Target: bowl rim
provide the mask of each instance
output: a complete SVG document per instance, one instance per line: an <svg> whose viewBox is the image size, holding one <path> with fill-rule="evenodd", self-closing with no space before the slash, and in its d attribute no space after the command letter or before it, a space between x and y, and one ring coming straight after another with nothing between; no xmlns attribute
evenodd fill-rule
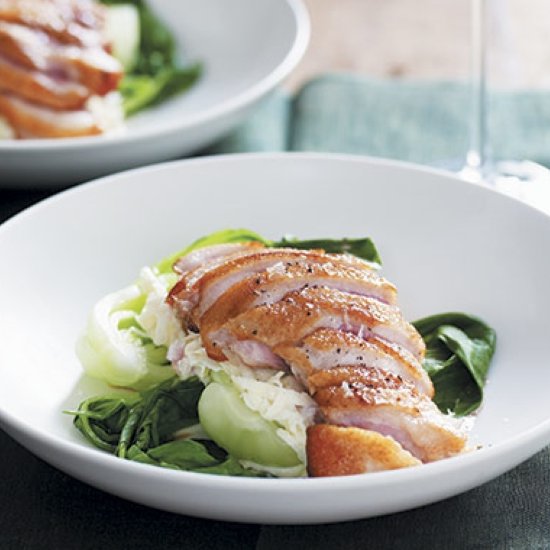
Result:
<svg viewBox="0 0 550 550"><path fill-rule="evenodd" d="M208 123L222 116L227 116L256 102L272 90L286 78L297 65L302 58L309 44L311 29L309 14L303 0L279 0L285 3L294 18L296 30L289 48L285 55L275 67L263 78L247 89L215 105L188 115L184 120L177 120L159 127L153 124L133 132L108 135L55 139L0 140L0 153L24 154L28 152L39 152L53 150L70 150L82 147L97 148L114 146L119 143L130 144L136 142L152 139L159 135L168 135L191 129Z"/></svg>
<svg viewBox="0 0 550 550"><path fill-rule="evenodd" d="M282 492L290 489L303 491L307 494L315 494L330 490L346 491L359 488L390 487L420 480L429 482L451 474L456 475L462 472L485 472L484 465L490 473L483 473L478 476L486 481L499 475L544 447L550 439L550 417L514 436L466 454L427 464L421 467L346 476L322 478L263 479L221 476L165 469L123 460L87 445L85 441L79 442L68 440L56 434L45 433L4 410L0 402L0 426L24 445L29 441L39 442L51 451L65 455L76 456L119 471L134 471L143 475L206 488L229 490L256 490ZM21 223L37 209L47 208L52 203L63 200L65 196L112 184L113 180L143 173L152 173L165 170L178 170L180 166L233 162L238 163L261 160L316 162L320 161L350 163L401 169L421 173L439 176L443 184L458 183L480 188L482 192L500 195L500 200L516 203L519 207L530 210L532 215L546 218L550 216L534 207L519 201L481 183L465 181L448 172L438 169L401 161L348 154L284 152L280 153L251 153L216 155L173 161L129 170L97 179L62 191L33 205L0 224L0 240L5 230L16 224ZM499 460L513 455L516 450L515 458L501 464Z"/></svg>

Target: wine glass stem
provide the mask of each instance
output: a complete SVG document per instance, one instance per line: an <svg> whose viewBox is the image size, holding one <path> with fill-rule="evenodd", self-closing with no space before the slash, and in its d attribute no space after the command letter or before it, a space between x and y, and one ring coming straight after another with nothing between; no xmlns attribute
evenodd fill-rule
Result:
<svg viewBox="0 0 550 550"><path fill-rule="evenodd" d="M472 23L471 62L472 67L471 86L471 124L470 144L466 160L466 168L476 173L481 179L487 165L488 155L487 108L486 65L486 0L471 0Z"/></svg>

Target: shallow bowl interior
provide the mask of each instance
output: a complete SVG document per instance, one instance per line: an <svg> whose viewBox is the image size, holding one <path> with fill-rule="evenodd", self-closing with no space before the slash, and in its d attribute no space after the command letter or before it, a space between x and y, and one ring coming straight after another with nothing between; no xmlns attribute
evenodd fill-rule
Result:
<svg viewBox="0 0 550 550"><path fill-rule="evenodd" d="M550 383L548 326L550 265L546 251L550 249L550 217L502 195L439 173L400 164L349 157L291 154L214 157L156 166L114 176L64 192L22 213L0 227L0 421L5 429L41 456L77 477L132 499L179 512L249 521L326 521L374 515L436 500L481 483L523 460L550 441L550 403L546 393ZM167 471L120 461L87 447L62 410L76 406L85 395L102 390L101 384L83 379L73 349L92 304L100 297L133 281L141 266L151 264L202 235L226 227L247 227L274 239L288 233L303 237L372 236L384 261L383 273L398 286L401 305L408 320L443 311L465 311L481 317L497 330L498 346L487 384L484 404L474 426L473 441L484 447L468 455L405 471L360 476L354 479L308 480L243 480ZM243 499L240 508L231 507L228 494ZM379 500L363 496L370 490ZM139 486L130 487L135 475ZM189 486L196 489L190 501ZM333 499L342 501L335 509Z"/></svg>

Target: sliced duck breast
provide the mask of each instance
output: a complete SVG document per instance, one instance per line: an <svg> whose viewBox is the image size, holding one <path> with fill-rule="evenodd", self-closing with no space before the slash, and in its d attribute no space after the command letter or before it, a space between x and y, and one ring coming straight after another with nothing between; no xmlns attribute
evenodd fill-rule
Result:
<svg viewBox="0 0 550 550"><path fill-rule="evenodd" d="M387 303L396 303L396 288L372 270L361 270L337 260L332 261L328 257L324 263L310 262L306 260L290 264L280 262L260 273L251 275L228 288L198 320L205 346L212 357L222 359L221 351L213 347L209 340L209 335L217 330L229 320L255 307L276 303L292 292L304 290L309 287L315 288L322 287L337 289L348 293L377 298Z"/></svg>
<svg viewBox="0 0 550 550"><path fill-rule="evenodd" d="M265 248L263 244L259 242L244 242L242 243L228 243L204 247L193 251L178 259L174 264L173 269L177 274L184 275L199 268L203 268L211 265L213 261L227 260L243 254L253 253L259 249Z"/></svg>
<svg viewBox="0 0 550 550"><path fill-rule="evenodd" d="M94 93L102 96L116 88L122 76L122 67L117 60L100 47L90 48L82 48L70 45L63 45L49 38L47 34L40 30L0 21L0 51L5 58L25 69L45 74L59 81L74 81L87 87Z"/></svg>
<svg viewBox="0 0 550 550"><path fill-rule="evenodd" d="M398 308L369 297L353 295L329 288L307 288L299 292L290 293L281 301L252 309L228 321L217 331L206 336L201 334L203 341L209 346L220 350L227 356L226 351L235 352L236 342L248 341L257 343L261 346L267 346L272 352L279 344L296 345L315 330L323 328L349 332L365 340L378 337L403 347L420 360L424 356L425 345L417 331L404 320Z"/></svg>
<svg viewBox="0 0 550 550"><path fill-rule="evenodd" d="M308 379L310 390L326 421L331 424L356 427L374 431L393 438L406 450L423 462L430 462L456 455L465 449L466 439L457 420L441 413L437 407L428 397L417 392L411 384L389 373L363 366L350 366L317 372Z"/></svg>
<svg viewBox="0 0 550 550"><path fill-rule="evenodd" d="M0 115L4 116L17 133L18 137L30 138L34 137L45 138L78 137L100 134L104 131L93 113L88 110L63 111L53 111L45 107L41 107L18 98L12 95L0 92Z"/></svg>
<svg viewBox="0 0 550 550"><path fill-rule="evenodd" d="M27 69L0 56L0 91L16 94L23 99L57 110L74 110L82 108L92 93L80 83L57 79L41 72Z"/></svg>
<svg viewBox="0 0 550 550"><path fill-rule="evenodd" d="M104 28L105 20L105 8L97 2L89 0L0 0L0 21L16 23L33 28L40 29L56 40L62 43L71 44L88 47L92 46L105 47L105 41L102 33Z"/></svg>
<svg viewBox="0 0 550 550"><path fill-rule="evenodd" d="M288 364L295 376L308 388L308 377L318 371L330 369L340 366L349 366L361 364L391 373L413 384L418 391L430 397L434 394L433 385L429 377L417 359L409 352L401 347L375 337L369 340L365 340L353 334L331 329L319 329L308 336L298 345L281 345L274 348L274 353Z"/></svg>
<svg viewBox="0 0 550 550"><path fill-rule="evenodd" d="M350 475L390 470L420 465L420 461L405 450L392 438L372 431L351 427L344 427L326 424L318 424L308 427L306 448L308 472L311 477Z"/></svg>

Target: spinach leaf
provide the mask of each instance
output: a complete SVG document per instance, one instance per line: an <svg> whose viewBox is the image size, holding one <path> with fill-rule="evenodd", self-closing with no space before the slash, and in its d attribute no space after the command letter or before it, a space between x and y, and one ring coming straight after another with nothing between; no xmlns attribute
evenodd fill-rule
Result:
<svg viewBox="0 0 550 550"><path fill-rule="evenodd" d="M174 434L181 429L198 423L197 403L205 387L198 379L194 378L183 381L173 377L142 393L116 394L90 398L81 403L78 410L70 413L75 415L74 424L93 445L118 456L133 461L172 469L224 475L243 476L260 476L264 474L242 467L236 459L230 456L212 441L197 441L189 439L174 439Z"/></svg>
<svg viewBox="0 0 550 550"><path fill-rule="evenodd" d="M225 475L247 477L271 477L269 474L257 471L249 468L245 468L239 463L237 459L229 455L226 460L216 465L196 468L192 471L199 473L206 473L220 475Z"/></svg>
<svg viewBox="0 0 550 550"><path fill-rule="evenodd" d="M284 236L280 241L271 243L271 246L276 247L303 249L322 249L329 253L348 253L381 266L381 259L373 241L369 238L350 239L346 238L337 240L331 239L300 240L293 237Z"/></svg>
<svg viewBox="0 0 550 550"><path fill-rule="evenodd" d="M195 250L212 245L245 242L259 242L268 247L275 248L314 249L323 249L329 253L348 253L375 264L375 267L381 265L381 260L375 245L370 238L348 239L344 238L339 240L329 239L301 240L286 236L278 241L271 241L248 229L224 229L200 238L185 248L159 262L156 267L161 274L171 272L172 265L180 258Z"/></svg>
<svg viewBox="0 0 550 550"><path fill-rule="evenodd" d="M183 92L194 84L201 74L202 69L200 64L195 64L183 69L175 68L168 68L161 71L155 77L139 74L129 74L124 77L119 87L119 90L123 97L123 107L126 116L130 116L146 108L160 103L173 96Z"/></svg>
<svg viewBox="0 0 550 550"><path fill-rule="evenodd" d="M192 471L198 473L252 477L266 477L266 474L242 467L236 458L228 456L222 449L224 457L220 460L211 453L209 449L213 442L186 440L176 440L144 452L135 445L129 449L127 458L134 461L157 466L178 470Z"/></svg>
<svg viewBox="0 0 550 550"><path fill-rule="evenodd" d="M464 416L476 410L481 404L483 397L483 389L492 357L496 347L496 332L480 319L466 314L453 312L426 317L413 323L424 339L427 349L423 366L432 380L435 390L434 401L443 412L451 411L458 416Z"/></svg>
<svg viewBox="0 0 550 550"><path fill-rule="evenodd" d="M128 421L130 411L137 398L132 395L106 395L85 400L80 405L78 411L71 413L75 415L74 424L92 444L101 449L112 453L116 451L122 430Z"/></svg>
<svg viewBox="0 0 550 550"><path fill-rule="evenodd" d="M171 439L173 433L178 430L198 423L197 406L199 398L205 386L196 378L183 381L176 378L168 380L140 394L141 400L131 409L127 422L122 431L117 451L118 456L125 457L129 447L135 444L138 448L145 450L155 447Z"/></svg>
<svg viewBox="0 0 550 550"><path fill-rule="evenodd" d="M75 415L74 424L93 445L125 458L129 448L134 445L143 450L162 444L171 439L173 433L181 429L198 423L197 404L205 385L195 378L183 381L173 377L148 390L138 393L116 394L90 398L82 402L77 410L69 413Z"/></svg>
<svg viewBox="0 0 550 550"><path fill-rule="evenodd" d="M191 440L175 440L150 449L147 453L148 458L157 464L167 467L184 470L191 470L195 468L205 467L217 465L218 461L208 453L207 449L199 442ZM133 453L137 453L140 447L133 447Z"/></svg>

